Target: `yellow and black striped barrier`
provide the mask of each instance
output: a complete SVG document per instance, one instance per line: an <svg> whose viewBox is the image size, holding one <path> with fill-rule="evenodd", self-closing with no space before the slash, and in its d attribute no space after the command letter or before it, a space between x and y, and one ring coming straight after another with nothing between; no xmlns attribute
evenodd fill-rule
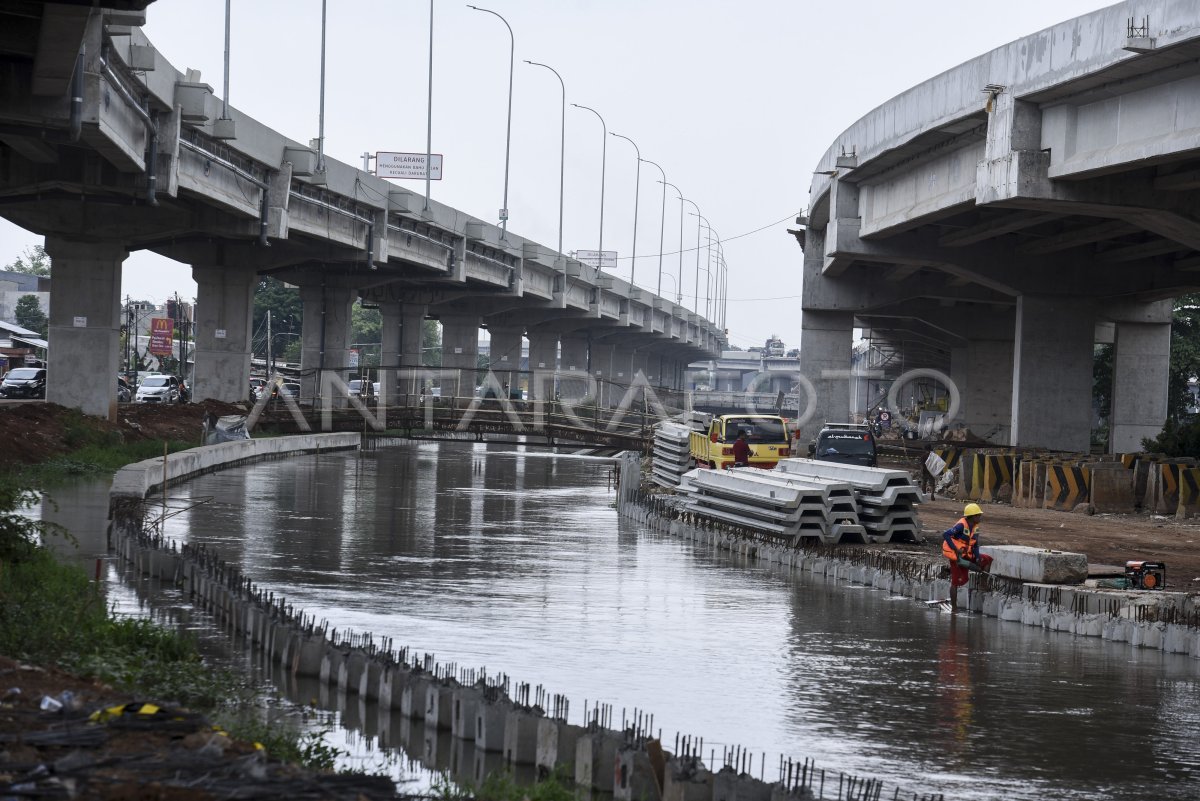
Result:
<svg viewBox="0 0 1200 801"><path fill-rule="evenodd" d="M1061 463L1047 464L1043 508L1067 511L1074 509L1078 504L1087 502L1089 498L1089 489L1085 469L1077 463Z"/></svg>
<svg viewBox="0 0 1200 801"><path fill-rule="evenodd" d="M1006 483L1013 491L1013 470L1014 460L1020 458L1010 454L983 454L982 483L980 489L980 500L987 502L999 500L1001 487Z"/></svg>
<svg viewBox="0 0 1200 801"><path fill-rule="evenodd" d="M1200 514L1200 468L1188 466L1181 466L1178 475L1178 483L1179 495L1176 513L1176 518L1184 518L1193 517Z"/></svg>

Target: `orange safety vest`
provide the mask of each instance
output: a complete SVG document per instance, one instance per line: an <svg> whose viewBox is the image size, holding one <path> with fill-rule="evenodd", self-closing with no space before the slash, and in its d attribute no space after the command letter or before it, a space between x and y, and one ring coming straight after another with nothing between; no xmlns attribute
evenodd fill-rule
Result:
<svg viewBox="0 0 1200 801"><path fill-rule="evenodd" d="M968 555L975 551L977 539L978 521L973 527L965 517L962 517L956 525L961 525L965 531L967 536L963 552ZM959 555L955 552L950 543L943 538L942 549L944 556L951 560L957 561ZM951 538L962 542L961 538L955 537Z"/></svg>

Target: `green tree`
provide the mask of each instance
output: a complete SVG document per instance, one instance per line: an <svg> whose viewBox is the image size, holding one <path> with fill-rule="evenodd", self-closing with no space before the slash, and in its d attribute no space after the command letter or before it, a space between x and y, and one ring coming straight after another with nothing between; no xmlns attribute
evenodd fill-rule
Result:
<svg viewBox="0 0 1200 801"><path fill-rule="evenodd" d="M424 320L422 336L422 365L427 366L442 366L442 345L440 324L434 320Z"/></svg>
<svg viewBox="0 0 1200 801"><path fill-rule="evenodd" d="M1176 298L1171 329L1171 348L1168 387L1168 416L1176 420L1186 417L1193 400L1188 388L1188 380L1200 374L1200 293L1193 293Z"/></svg>
<svg viewBox="0 0 1200 801"><path fill-rule="evenodd" d="M4 269L15 272L38 276L49 276L51 272L51 260L45 250L43 245L35 245L31 248L28 248Z"/></svg>
<svg viewBox="0 0 1200 801"><path fill-rule="evenodd" d="M365 307L359 301L352 306L352 343L375 344L382 342L382 318L380 310L376 308Z"/></svg>
<svg viewBox="0 0 1200 801"><path fill-rule="evenodd" d="M17 302L14 311L16 323L21 326L37 332L43 338L47 337L48 325L48 319L41 309L39 301L36 295L28 294L20 297Z"/></svg>
<svg viewBox="0 0 1200 801"><path fill-rule="evenodd" d="M283 359L289 362L299 362L300 337L290 335L302 333L302 305L298 288L288 286L273 277L262 277L255 289L252 329L255 333L255 354L265 357L267 349L266 336L266 320L268 309L271 313L273 342L272 349L278 360L280 352L284 354Z"/></svg>

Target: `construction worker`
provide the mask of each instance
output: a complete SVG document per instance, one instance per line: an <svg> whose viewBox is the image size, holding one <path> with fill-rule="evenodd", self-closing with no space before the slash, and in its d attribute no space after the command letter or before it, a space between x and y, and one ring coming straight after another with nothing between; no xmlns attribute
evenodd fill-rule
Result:
<svg viewBox="0 0 1200 801"><path fill-rule="evenodd" d="M945 557L949 560L951 578L950 597L952 610L957 608L957 588L967 584L970 571L989 572L992 560L991 556L980 554L978 544L978 529L983 511L977 503L969 503L964 507L963 516L954 526L944 532L942 550Z"/></svg>
<svg viewBox="0 0 1200 801"><path fill-rule="evenodd" d="M746 435L744 430L739 430L738 436L732 447L734 467L744 467L749 465L749 461L751 454L751 449L746 439Z"/></svg>

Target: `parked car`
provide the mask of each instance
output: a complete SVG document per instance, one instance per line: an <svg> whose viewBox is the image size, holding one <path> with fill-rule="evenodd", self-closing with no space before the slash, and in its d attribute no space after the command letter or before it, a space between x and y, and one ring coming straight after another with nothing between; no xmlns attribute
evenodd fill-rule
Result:
<svg viewBox="0 0 1200 801"><path fill-rule="evenodd" d="M809 446L810 457L818 460L860 465L873 467L877 466L876 445L874 436L869 425L845 423L843 424L826 424L819 433L817 437Z"/></svg>
<svg viewBox="0 0 1200 801"><path fill-rule="evenodd" d="M11 399L20 398L44 398L46 390L46 379L47 371L43 368L16 368L9 371L0 383L0 396Z"/></svg>
<svg viewBox="0 0 1200 801"><path fill-rule="evenodd" d="M117 376L117 398L118 402L126 403L132 401L133 397L133 390L123 376Z"/></svg>
<svg viewBox="0 0 1200 801"><path fill-rule="evenodd" d="M143 377L139 385L135 397L136 402L177 403L181 401L181 393L179 380L176 376L161 374L153 374Z"/></svg>
<svg viewBox="0 0 1200 801"><path fill-rule="evenodd" d="M299 383L289 382L282 383L281 391L295 399L299 399L301 391L301 386Z"/></svg>

